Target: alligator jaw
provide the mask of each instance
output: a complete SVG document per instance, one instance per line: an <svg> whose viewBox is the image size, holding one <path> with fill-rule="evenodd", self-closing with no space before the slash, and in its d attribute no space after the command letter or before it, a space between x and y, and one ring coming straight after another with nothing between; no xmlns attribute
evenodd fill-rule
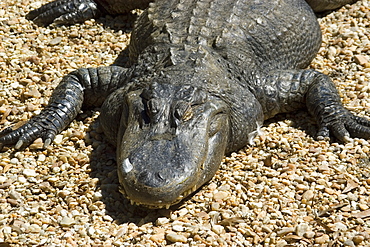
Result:
<svg viewBox="0 0 370 247"><path fill-rule="evenodd" d="M166 204L161 204L153 205L143 204L139 202L133 200L128 197L123 187L121 185L119 188L119 192L125 196L130 202L131 205L143 206L152 209L158 209L162 208L169 209L170 207L179 203L188 196L197 190L197 186L195 184L192 188L184 192L174 201L172 203Z"/></svg>

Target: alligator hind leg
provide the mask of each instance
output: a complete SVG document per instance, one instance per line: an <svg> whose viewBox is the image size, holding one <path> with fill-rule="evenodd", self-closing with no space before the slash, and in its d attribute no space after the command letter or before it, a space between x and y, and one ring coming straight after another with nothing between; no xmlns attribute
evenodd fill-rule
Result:
<svg viewBox="0 0 370 247"><path fill-rule="evenodd" d="M293 111L306 106L308 110L318 122L319 130L317 134L318 138L325 138L332 135L343 142L349 141L351 136L361 138L370 139L370 121L364 118L355 116L342 105L341 100L334 85L329 77L319 72L312 70L283 70L281 71L273 71L260 82L264 85L259 85L254 93L263 107L265 118L269 118L279 113Z"/></svg>
<svg viewBox="0 0 370 247"><path fill-rule="evenodd" d="M15 144L16 149L24 148L30 144L36 139L41 137L44 142L44 147L49 146L55 136L70 124L80 111L82 106L91 107L100 107L109 94L118 88L124 83L127 69L116 66L103 67L84 69L80 69L73 72L64 77L60 84L56 88L53 92L48 105L42 110L40 114L33 117L24 125L14 131L10 127L0 132L0 149L5 145L11 145Z"/></svg>

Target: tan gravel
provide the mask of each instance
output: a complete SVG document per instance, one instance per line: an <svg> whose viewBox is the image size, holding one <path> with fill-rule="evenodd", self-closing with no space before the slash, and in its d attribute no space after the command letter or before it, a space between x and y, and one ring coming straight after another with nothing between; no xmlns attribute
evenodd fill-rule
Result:
<svg viewBox="0 0 370 247"><path fill-rule="evenodd" d="M341 144L314 140L315 126L312 119L305 111L295 113L279 116L263 125L264 135L256 138L254 147L247 147L225 158L221 168L212 181L181 205L167 210L149 210L131 205L119 194L113 148L106 144L94 112L86 112L66 130L58 135L52 146L45 150L39 150L41 142L35 142L30 148L20 152L8 147L0 155L0 246L215 246L370 246L370 178L369 141L356 138L353 143ZM27 0L7 0L0 2L0 125L4 127L26 120L38 113L63 75L78 68L111 64L126 46L135 15L103 18L68 27L63 26L40 28L23 18L28 11L38 7L45 1ZM312 67L330 75L338 87L346 107L360 115L370 117L370 0L363 0L351 6L344 7L320 20L324 34L323 46Z"/></svg>

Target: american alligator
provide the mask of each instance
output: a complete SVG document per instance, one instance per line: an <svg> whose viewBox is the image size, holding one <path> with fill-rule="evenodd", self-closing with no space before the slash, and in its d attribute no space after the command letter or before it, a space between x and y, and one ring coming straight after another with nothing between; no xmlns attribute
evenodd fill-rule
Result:
<svg viewBox="0 0 370 247"><path fill-rule="evenodd" d="M318 136L325 139L331 135L344 142L350 140L350 136L370 139L370 121L353 115L343 107L336 89L328 76L313 70L305 69L316 55L321 43L321 32L314 13L309 4L317 11L332 9L353 1L317 0L196 0L141 1L135 0L96 0L58 0L29 13L28 17L43 26L54 22L63 24L87 19L105 13L114 14L127 11L137 7L146 8L139 18L133 31L129 48L131 65L127 68L116 66L79 69L65 76L52 95L48 106L38 115L18 129L7 128L0 135L0 145L14 145L18 149L26 147L37 138L42 137L45 146L50 145L56 134L63 130L76 117L82 106L101 107L101 123L107 139L117 147L118 173L122 192L133 202L151 207L166 207L178 202L211 179L217 170L224 155L241 148L251 142L258 133L263 121L279 113L289 112L305 107L317 121L319 127Z"/></svg>

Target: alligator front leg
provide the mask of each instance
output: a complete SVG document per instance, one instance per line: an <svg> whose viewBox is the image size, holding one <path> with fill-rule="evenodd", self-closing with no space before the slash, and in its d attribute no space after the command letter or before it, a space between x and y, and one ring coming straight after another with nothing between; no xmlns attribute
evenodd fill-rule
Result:
<svg viewBox="0 0 370 247"><path fill-rule="evenodd" d="M271 72L264 79L259 81L261 85L254 85L254 93L261 103L266 118L270 118L279 113L286 112L290 112L306 106L309 112L314 116L318 123L319 129L317 136L319 139L328 137L332 135L343 142L349 141L350 136L355 137L370 139L370 121L364 118L358 117L349 112L342 104L336 88L328 76L313 70L284 70Z"/></svg>
<svg viewBox="0 0 370 247"><path fill-rule="evenodd" d="M103 13L98 7L97 3L92 0L57 0L46 4L39 8L28 13L26 17L34 22L38 25L42 26L46 26L52 23L59 24L72 24L85 21L86 20L98 17Z"/></svg>
<svg viewBox="0 0 370 247"><path fill-rule="evenodd" d="M80 69L73 72L64 77L60 84L55 89L49 101L48 106L43 109L40 114L35 116L29 120L26 124L15 130L9 127L0 133L0 151L4 145L11 145L15 144L16 149L24 148L29 145L37 138L42 138L44 142L44 148L48 146L53 141L54 137L70 124L80 111L82 106L87 107L96 107L100 106L108 95L122 85L125 79L127 69L116 66L109 66L96 68Z"/></svg>
<svg viewBox="0 0 370 247"><path fill-rule="evenodd" d="M366 119L354 115L342 106L340 98L334 85L331 81L329 77L318 72L312 79L312 83L306 96L306 105L309 112L314 116L315 116L319 124L319 130L317 134L318 138L326 138L331 134L341 141L346 142L350 141L350 137L357 137L366 139L370 139L370 121Z"/></svg>
<svg viewBox="0 0 370 247"><path fill-rule="evenodd" d="M82 22L89 19L96 18L104 14L109 14L116 15L126 13L132 10L140 8L146 8L152 0L81 0L56 0L47 4L46 4L39 8L28 13L26 17L30 20L34 21L37 25L46 26L52 23L68 25Z"/></svg>

